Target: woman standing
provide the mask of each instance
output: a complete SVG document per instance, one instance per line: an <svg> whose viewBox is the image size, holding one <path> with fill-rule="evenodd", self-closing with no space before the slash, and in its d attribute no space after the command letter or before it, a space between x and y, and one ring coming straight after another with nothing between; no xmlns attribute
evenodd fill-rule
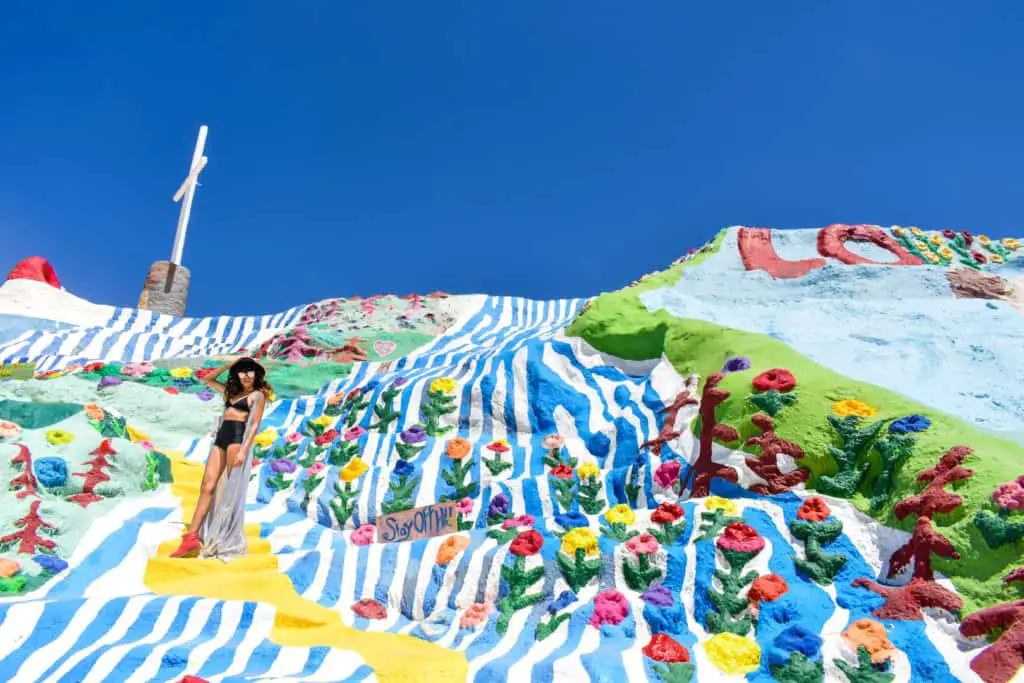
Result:
<svg viewBox="0 0 1024 683"><path fill-rule="evenodd" d="M216 557L224 559L244 555L248 549L244 533L244 510L252 463L250 455L253 440L259 429L268 396L272 395L272 388L265 378L265 369L252 358L242 358L216 369L204 378L206 384L224 395L224 409L205 468L198 499L192 519L177 550L170 555L174 558L191 557ZM225 385L217 380L226 370L229 374Z"/></svg>

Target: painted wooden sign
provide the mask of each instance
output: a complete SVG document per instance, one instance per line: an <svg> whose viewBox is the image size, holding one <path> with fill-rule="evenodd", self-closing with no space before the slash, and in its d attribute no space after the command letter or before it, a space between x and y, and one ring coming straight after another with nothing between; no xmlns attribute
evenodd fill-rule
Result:
<svg viewBox="0 0 1024 683"><path fill-rule="evenodd" d="M457 515L455 502L445 502L419 508L378 516L376 521L378 542L389 543L407 541L457 532Z"/></svg>
<svg viewBox="0 0 1024 683"><path fill-rule="evenodd" d="M32 379L34 375L36 366L34 362L26 363L0 364L0 380L8 379L19 380L25 380Z"/></svg>

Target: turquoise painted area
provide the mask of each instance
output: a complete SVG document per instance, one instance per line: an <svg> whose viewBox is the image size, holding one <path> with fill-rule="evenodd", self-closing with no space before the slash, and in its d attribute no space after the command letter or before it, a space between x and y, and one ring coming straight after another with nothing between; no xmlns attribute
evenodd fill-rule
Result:
<svg viewBox="0 0 1024 683"><path fill-rule="evenodd" d="M641 294L640 299L649 311L664 310L679 318L694 318L777 338L817 362L847 376L887 388L942 411L961 417L981 429L1024 443L1024 394L1021 390L1024 341L1024 315L1007 302L955 298L949 288L943 267L846 266L836 261L799 279L773 279L765 271L745 271L737 248L737 230L730 230L719 250L696 268L684 269L677 284ZM773 240L779 257L792 260L816 257L816 231L773 231ZM1012 280L1024 270L1024 258L1019 257L992 271ZM854 246L869 258L892 258L875 246Z"/></svg>

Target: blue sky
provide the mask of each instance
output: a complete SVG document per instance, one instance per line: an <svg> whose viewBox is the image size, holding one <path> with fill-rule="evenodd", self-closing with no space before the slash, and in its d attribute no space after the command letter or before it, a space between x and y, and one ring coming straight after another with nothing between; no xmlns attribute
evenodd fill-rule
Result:
<svg viewBox="0 0 1024 683"><path fill-rule="evenodd" d="M170 256L178 207L169 200L186 171L199 124L209 124L208 166L197 196L184 259L193 272L190 315L269 312L327 297L439 290L548 298L591 295L618 288L700 244L725 224L806 227L838 222L897 223L1023 236L1024 89L1020 88L1024 4L1007 2L714 3L578 1L385 3L347 0L87 3L8 0L0 8L0 271L32 253L48 257L69 290L95 302L134 306L149 263Z"/></svg>

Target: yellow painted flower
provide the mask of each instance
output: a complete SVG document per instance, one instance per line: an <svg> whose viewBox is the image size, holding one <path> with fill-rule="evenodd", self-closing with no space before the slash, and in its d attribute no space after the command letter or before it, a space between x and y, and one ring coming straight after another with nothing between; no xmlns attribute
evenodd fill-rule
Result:
<svg viewBox="0 0 1024 683"><path fill-rule="evenodd" d="M993 253L990 258L993 263L995 263L999 264L1003 263L1003 258L998 254Z"/></svg>
<svg viewBox="0 0 1024 683"><path fill-rule="evenodd" d="M268 428L257 434L254 438L254 443L261 448L268 448L277 440L279 436L276 430L272 428Z"/></svg>
<svg viewBox="0 0 1024 683"><path fill-rule="evenodd" d="M977 239L980 244L987 247L991 244L991 239L984 235L977 235Z"/></svg>
<svg viewBox="0 0 1024 683"><path fill-rule="evenodd" d="M588 462L580 465L577 469L577 473L580 479L593 478L599 477L601 472L597 464L592 462Z"/></svg>
<svg viewBox="0 0 1024 683"><path fill-rule="evenodd" d="M439 378L432 381L429 387L430 391L437 393L451 394L456 389L457 385L456 381L450 378Z"/></svg>
<svg viewBox="0 0 1024 683"><path fill-rule="evenodd" d="M924 253L930 253L930 248L924 241L918 240L914 243L918 249Z"/></svg>
<svg viewBox="0 0 1024 683"><path fill-rule="evenodd" d="M191 369L187 367L179 367L170 370L171 376L180 379L185 379L191 377L193 373Z"/></svg>
<svg viewBox="0 0 1024 683"><path fill-rule="evenodd" d="M311 423L317 426L325 427L325 428L330 426L334 423L334 418L326 415L321 416L310 420L310 424Z"/></svg>
<svg viewBox="0 0 1024 683"><path fill-rule="evenodd" d="M129 437L132 442L145 441L151 441L151 437L147 434L129 425L127 427L127 432Z"/></svg>
<svg viewBox="0 0 1024 683"><path fill-rule="evenodd" d="M917 237L921 236L923 231L920 228L916 227L911 227L910 230L911 234L912 234L916 237Z"/></svg>
<svg viewBox="0 0 1024 683"><path fill-rule="evenodd" d="M717 496L711 496L704 501L704 507L710 511L714 511L719 509L723 510L726 515L733 516L737 514L738 508L736 504L731 500Z"/></svg>
<svg viewBox="0 0 1024 683"><path fill-rule="evenodd" d="M906 231L902 227L898 226L892 226L891 231L897 236L902 236L904 235Z"/></svg>
<svg viewBox="0 0 1024 683"><path fill-rule="evenodd" d="M1012 238L1004 238L1002 241L1003 246L1010 250L1016 250L1021 247L1021 243L1019 240Z"/></svg>
<svg viewBox="0 0 1024 683"><path fill-rule="evenodd" d="M735 675L744 675L755 671L760 667L761 651L759 645L753 639L726 632L717 634L711 637L703 646L710 662L724 673Z"/></svg>
<svg viewBox="0 0 1024 683"><path fill-rule="evenodd" d="M276 393L272 390L266 393L266 399L268 402L272 402L276 400Z"/></svg>
<svg viewBox="0 0 1024 683"><path fill-rule="evenodd" d="M636 520L636 516L633 510L627 504L618 504L605 512L604 517L609 524L623 524L627 526L632 525Z"/></svg>
<svg viewBox="0 0 1024 683"><path fill-rule="evenodd" d="M851 399L845 399L832 404L832 408L835 414L841 417L853 415L860 417L870 417L876 414L877 410L873 407L860 401Z"/></svg>
<svg viewBox="0 0 1024 683"><path fill-rule="evenodd" d="M354 481L363 475L369 468L361 458L355 457L343 468L340 470L339 475L342 480L348 483Z"/></svg>
<svg viewBox="0 0 1024 683"><path fill-rule="evenodd" d="M942 258L946 260L950 260L954 258L954 252L948 247L944 247L939 250L939 254Z"/></svg>
<svg viewBox="0 0 1024 683"><path fill-rule="evenodd" d="M930 251L924 254L926 260L933 264L936 264L940 262L940 258Z"/></svg>
<svg viewBox="0 0 1024 683"><path fill-rule="evenodd" d="M591 530L587 528L574 528L565 534L562 539L561 546L561 551L570 557L574 557L577 549L582 549L585 555L597 555L599 551L597 538Z"/></svg>
<svg viewBox="0 0 1024 683"><path fill-rule="evenodd" d="M74 435L68 432L60 430L48 430L46 433L46 438L49 443L53 445L64 445L69 443L74 440Z"/></svg>
<svg viewBox="0 0 1024 683"><path fill-rule="evenodd" d="M939 246L944 245L944 240L942 236L938 233L932 233L929 238L929 242L934 245Z"/></svg>

